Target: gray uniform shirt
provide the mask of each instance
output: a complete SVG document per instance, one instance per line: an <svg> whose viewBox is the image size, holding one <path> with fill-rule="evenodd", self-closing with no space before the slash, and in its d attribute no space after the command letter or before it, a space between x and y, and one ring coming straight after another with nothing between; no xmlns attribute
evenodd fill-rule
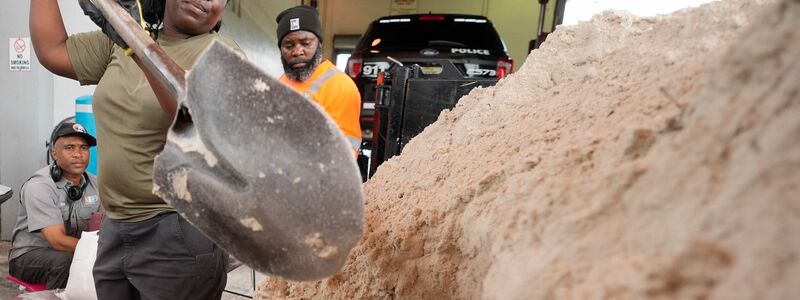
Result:
<svg viewBox="0 0 800 300"><path fill-rule="evenodd" d="M20 193L20 200L21 204L18 209L17 222L12 234L12 246L9 253L9 261L37 248L52 248L42 234L41 229L54 225L63 224L67 234L79 238L81 232L87 230L92 213L103 210L97 195L97 178L89 173L89 182L85 188L82 199L73 201L67 198L67 190L72 184L64 178L55 183L49 175L49 166L37 171L23 186ZM86 181L86 176L81 178Z"/></svg>

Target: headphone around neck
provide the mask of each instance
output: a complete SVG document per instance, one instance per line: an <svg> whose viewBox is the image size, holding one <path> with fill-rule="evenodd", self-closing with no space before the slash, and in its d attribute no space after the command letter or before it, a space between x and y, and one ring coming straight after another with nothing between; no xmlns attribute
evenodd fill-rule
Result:
<svg viewBox="0 0 800 300"><path fill-rule="evenodd" d="M79 186L72 185L68 187L67 192L67 196L71 201L75 201L81 199L84 191L88 184L89 180L88 176L85 171L83 174L84 178L81 185ZM56 182L60 181L63 177L61 168L57 164L55 159L50 167L50 175L53 181Z"/></svg>

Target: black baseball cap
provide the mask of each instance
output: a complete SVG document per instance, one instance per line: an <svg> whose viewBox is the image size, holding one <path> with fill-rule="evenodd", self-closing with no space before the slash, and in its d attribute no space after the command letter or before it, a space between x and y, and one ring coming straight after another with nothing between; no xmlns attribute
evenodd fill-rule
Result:
<svg viewBox="0 0 800 300"><path fill-rule="evenodd" d="M82 137L85 139L89 146L96 146L96 139L92 135L88 134L85 128L81 124L70 122L66 122L60 124L58 128L54 132L53 138L51 144L54 145L58 138L65 136L72 135L77 135Z"/></svg>

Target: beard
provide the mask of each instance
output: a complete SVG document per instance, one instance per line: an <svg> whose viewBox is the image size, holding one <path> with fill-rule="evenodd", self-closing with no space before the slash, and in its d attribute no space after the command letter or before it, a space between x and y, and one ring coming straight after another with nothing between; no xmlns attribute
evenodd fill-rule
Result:
<svg viewBox="0 0 800 300"><path fill-rule="evenodd" d="M323 62L322 53L322 45L323 44L319 43L315 52L313 56L309 59L296 58L288 61L281 57L283 68L286 75L290 80L301 82L307 80L311 75L316 67ZM297 69L290 66L299 63L303 63L307 64L304 67Z"/></svg>

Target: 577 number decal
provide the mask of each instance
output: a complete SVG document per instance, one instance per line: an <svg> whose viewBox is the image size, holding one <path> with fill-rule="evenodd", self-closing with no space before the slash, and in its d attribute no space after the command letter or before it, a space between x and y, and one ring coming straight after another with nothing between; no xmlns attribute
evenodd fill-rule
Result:
<svg viewBox="0 0 800 300"><path fill-rule="evenodd" d="M497 72L496 70L490 69L486 69L475 68L471 69L467 69L466 71L467 75L472 76L492 76L490 77L496 76Z"/></svg>

